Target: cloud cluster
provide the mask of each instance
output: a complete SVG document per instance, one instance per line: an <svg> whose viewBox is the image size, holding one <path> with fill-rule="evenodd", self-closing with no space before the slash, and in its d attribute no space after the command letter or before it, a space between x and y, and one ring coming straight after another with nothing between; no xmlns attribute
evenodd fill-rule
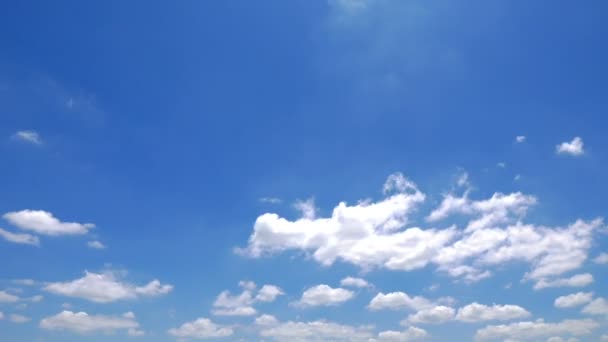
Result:
<svg viewBox="0 0 608 342"><path fill-rule="evenodd" d="M85 271L85 275L81 278L72 281L47 283L42 290L55 294L64 296L84 299L96 303L108 303L123 300L134 299L140 297L150 297L164 295L172 291L173 285L161 284L159 280L154 280L143 286L138 286L121 281L117 272L108 271L101 273L96 273Z"/></svg>
<svg viewBox="0 0 608 342"><path fill-rule="evenodd" d="M588 276L576 276L572 279L560 278L563 274L579 269L587 259L594 233L604 226L603 220L584 221L580 220L564 227L550 227L522 222L530 208L538 202L535 197L518 192L509 194L495 193L489 199L476 200L469 198L469 189L461 196L447 194L437 208L427 216L427 222L436 224L457 214L471 219L460 229L453 225L443 229L409 226L409 217L426 198L416 185L401 174L390 175L383 188L387 197L377 202L364 201L352 206L341 201L334 209L330 217L325 218L308 215L292 221L271 213L258 216L247 246L241 253L255 257L291 250L303 251L311 254L313 259L322 264L328 266L339 260L356 265L364 269L375 268L408 271L422 268L430 264L436 265L437 269L452 277L468 282L474 282L491 276L491 268L512 262L526 262L532 267L523 278L532 281L537 289L556 286L582 286L590 281Z"/></svg>
<svg viewBox="0 0 608 342"><path fill-rule="evenodd" d="M254 282L248 281L241 281L239 285L244 289L239 295L233 295L227 290L221 292L216 299L213 305L214 309L213 314L217 316L252 316L257 314L257 310L253 307L253 303L264 302L273 302L280 296L284 294L283 290L277 286L273 285L264 285L256 292L257 286Z"/></svg>
<svg viewBox="0 0 608 342"><path fill-rule="evenodd" d="M491 325L477 331L474 338L479 341L492 340L506 340L529 341L534 341L543 338L547 338L559 335L566 335L581 336L590 334L599 327L598 323L589 319L583 319L579 320L564 320L560 322L550 323L543 320L518 322L505 325Z"/></svg>
<svg viewBox="0 0 608 342"><path fill-rule="evenodd" d="M125 331L130 335L138 336L144 334L139 328L139 323L135 320L135 316L131 311L120 316L90 315L85 312L62 311L61 313L42 319L40 323L40 328L48 330L63 330L83 334L95 332L114 333L121 330Z"/></svg>

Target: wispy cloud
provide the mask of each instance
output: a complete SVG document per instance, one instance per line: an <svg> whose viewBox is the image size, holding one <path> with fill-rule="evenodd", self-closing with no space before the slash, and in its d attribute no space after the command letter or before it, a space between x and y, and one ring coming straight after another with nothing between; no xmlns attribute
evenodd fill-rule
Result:
<svg viewBox="0 0 608 342"><path fill-rule="evenodd" d="M13 135L13 139L27 143L35 145L42 145L43 141L38 132L37 132L33 130L22 130L17 132Z"/></svg>

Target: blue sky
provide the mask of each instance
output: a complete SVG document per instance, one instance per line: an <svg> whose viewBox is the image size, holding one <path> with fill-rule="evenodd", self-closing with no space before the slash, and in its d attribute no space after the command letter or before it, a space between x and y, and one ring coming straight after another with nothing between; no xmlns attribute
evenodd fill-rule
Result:
<svg viewBox="0 0 608 342"><path fill-rule="evenodd" d="M606 2L502 1L293 0L295 1L102 1L9 2L0 5L0 259L0 339L8 341L434 341L608 341L607 243L606 206L608 156L606 84L608 77Z"/></svg>

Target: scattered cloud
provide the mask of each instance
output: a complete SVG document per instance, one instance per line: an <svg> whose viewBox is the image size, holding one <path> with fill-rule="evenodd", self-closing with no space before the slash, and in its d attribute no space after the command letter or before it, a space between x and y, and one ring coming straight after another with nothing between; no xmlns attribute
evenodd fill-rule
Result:
<svg viewBox="0 0 608 342"><path fill-rule="evenodd" d="M15 284L27 286L32 286L36 284L36 281L32 279L14 279L12 282Z"/></svg>
<svg viewBox="0 0 608 342"><path fill-rule="evenodd" d="M516 136L515 141L517 143L521 143L525 142L527 138L525 137L527 136L520 135L518 136Z"/></svg>
<svg viewBox="0 0 608 342"><path fill-rule="evenodd" d="M604 298L597 298L585 306L582 310L582 313L593 315L602 315L607 317L608 319L608 301Z"/></svg>
<svg viewBox="0 0 608 342"><path fill-rule="evenodd" d="M295 305L303 307L330 306L338 305L350 300L354 297L354 292L343 288L333 288L325 284L321 284L305 290L302 295L301 298Z"/></svg>
<svg viewBox="0 0 608 342"><path fill-rule="evenodd" d="M255 319L255 324L259 326L274 326L278 324L280 322L274 316L266 314L260 316Z"/></svg>
<svg viewBox="0 0 608 342"><path fill-rule="evenodd" d="M90 315L85 312L63 311L59 314L42 319L40 323L40 327L47 330L68 331L81 334L85 334L97 332L110 333L114 333L121 330L128 332L138 331L139 325L132 312L128 312L121 316Z"/></svg>
<svg viewBox="0 0 608 342"><path fill-rule="evenodd" d="M541 289L555 287L585 287L593 283L594 279L592 275L588 273L581 274L575 275L569 278L561 278L550 280L541 279L534 285L534 289Z"/></svg>
<svg viewBox="0 0 608 342"><path fill-rule="evenodd" d="M574 293L569 295L557 297L554 302L554 306L558 308L570 308L580 306L587 303L591 302L593 296L593 292L580 292Z"/></svg>
<svg viewBox="0 0 608 342"><path fill-rule="evenodd" d="M385 294L380 292L369 302L368 308L373 311L384 310L401 310L406 309L418 311L431 308L435 305L431 300L419 296L411 297L406 293L402 292L394 292Z"/></svg>
<svg viewBox="0 0 608 342"><path fill-rule="evenodd" d="M496 164L498 165L497 166L500 168L506 168L507 164L504 162L500 162Z"/></svg>
<svg viewBox="0 0 608 342"><path fill-rule="evenodd" d="M597 264L601 264L603 265L608 264L608 253L600 253L593 261Z"/></svg>
<svg viewBox="0 0 608 342"><path fill-rule="evenodd" d="M243 289L242 293L238 295L233 295L227 290L221 292L216 299L213 305L214 309L213 314L217 316L252 316L257 314L257 310L252 305L259 302L273 302L280 296L284 294L283 290L279 287L274 285L264 285L256 292L257 286L254 282L248 281L240 281L239 284Z"/></svg>
<svg viewBox="0 0 608 342"><path fill-rule="evenodd" d="M590 334L599 327L598 323L590 319L572 320L565 320L555 323L550 323L540 319L536 321L528 321L513 323L506 325L490 325L478 330L474 338L479 341L489 340L530 341L534 341L540 338L548 338L557 335L568 335L581 336Z"/></svg>
<svg viewBox="0 0 608 342"><path fill-rule="evenodd" d="M20 229L32 231L38 234L51 236L68 235L79 235L88 233L89 230L95 227L95 225L90 223L80 224L82 223L68 222L62 222L53 216L53 214L49 212L41 210L23 210L16 212L10 212L3 215L3 218Z"/></svg>
<svg viewBox="0 0 608 342"><path fill-rule="evenodd" d="M88 241L87 244L88 247L94 249L105 249L106 247L104 244L99 241Z"/></svg>
<svg viewBox="0 0 608 342"><path fill-rule="evenodd" d="M168 331L170 335L181 338L192 338L199 339L218 338L232 336L234 332L233 328L226 326L219 325L206 318L200 318L194 321L185 323L178 328L173 328Z"/></svg>
<svg viewBox="0 0 608 342"><path fill-rule="evenodd" d="M0 236L7 241L18 244L24 244L36 246L39 246L40 244L39 238L36 236L28 234L13 233L0 228Z"/></svg>
<svg viewBox="0 0 608 342"><path fill-rule="evenodd" d="M5 291L1 291L0 289L0 303L14 303L19 301L20 299L18 296L14 295L11 294Z"/></svg>
<svg viewBox="0 0 608 342"><path fill-rule="evenodd" d="M64 296L84 299L96 303L108 303L123 300L135 299L142 296L148 296L150 297L163 295L172 291L173 285L162 285L158 280L154 280L143 286L137 286L125 282L121 282L116 272L108 271L101 273L96 273L85 271L84 277L72 281L62 282L48 283L43 289L48 292L55 294Z"/></svg>
<svg viewBox="0 0 608 342"><path fill-rule="evenodd" d="M352 277L348 276L350 277L343 278L340 283L342 287L347 287L364 288L371 287L371 283L370 285L366 280L361 278Z"/></svg>
<svg viewBox="0 0 608 342"><path fill-rule="evenodd" d="M278 287L273 285L264 285L258 292L255 298L256 301L263 302L274 302L278 296L280 296L284 294L284 293L281 288Z"/></svg>
<svg viewBox="0 0 608 342"><path fill-rule="evenodd" d="M408 316L407 322L412 323L421 324L440 324L449 321L453 319L455 315L455 311L453 308L445 306L434 306L434 307L421 310L415 313ZM402 322L404 325L406 322Z"/></svg>
<svg viewBox="0 0 608 342"><path fill-rule="evenodd" d="M572 141L568 142L564 142L556 146L556 154L563 154L575 156L579 156L584 154L584 143L581 137L575 137Z"/></svg>
<svg viewBox="0 0 608 342"><path fill-rule="evenodd" d="M9 316L9 320L14 323L21 324L31 321L31 317L30 319L29 317L17 314L12 314Z"/></svg>
<svg viewBox="0 0 608 342"><path fill-rule="evenodd" d="M417 341L428 338L429 334L425 330L417 327L409 327L404 331L383 331L378 334L378 338L379 342L400 342Z"/></svg>
<svg viewBox="0 0 608 342"><path fill-rule="evenodd" d="M31 144L36 145L42 145L43 141L39 134L35 131L31 130L24 130L16 132L13 136L13 139Z"/></svg>
<svg viewBox="0 0 608 342"><path fill-rule="evenodd" d="M456 320L471 323L489 321L505 321L524 318L531 316L530 312L519 306L515 305L495 305L489 306L477 303L473 303L459 309L456 315Z"/></svg>
<svg viewBox="0 0 608 342"><path fill-rule="evenodd" d="M308 322L294 322L296 321L281 322L269 327L264 327L259 333L263 338L275 341L297 341L302 342L325 341L336 341L368 342L373 336L372 329L374 328L370 326L362 326L358 327L340 324L326 321L319 320Z"/></svg>

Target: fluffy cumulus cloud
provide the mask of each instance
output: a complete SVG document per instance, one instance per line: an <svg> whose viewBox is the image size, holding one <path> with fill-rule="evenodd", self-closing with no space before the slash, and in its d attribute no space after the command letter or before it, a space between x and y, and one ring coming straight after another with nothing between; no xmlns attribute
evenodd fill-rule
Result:
<svg viewBox="0 0 608 342"><path fill-rule="evenodd" d="M493 269L507 263L524 262L532 266L523 279L536 283L538 289L559 284L564 274L580 268L587 259L595 232L605 226L602 219L587 221L579 220L567 226L550 227L523 223L529 209L537 203L537 198L519 192L508 194L496 193L486 199L476 200L470 198L469 189L462 195L447 194L437 208L427 215L427 224L440 224L456 214L470 219L463 227L446 224L444 229L409 226L409 216L417 210L426 197L411 180L398 173L390 176L383 187L385 198L376 202L366 200L352 206L342 202L337 205L329 217L319 217L305 214L300 218L292 221L273 213L268 213L258 217L246 248L238 251L253 258L290 250L299 250L310 254L312 258L323 265L329 266L338 260L356 265L364 269L377 268L406 271L422 268L430 264L446 274L466 282L475 282L490 277Z"/></svg>
<svg viewBox="0 0 608 342"><path fill-rule="evenodd" d="M340 285L344 287L367 288L366 287L372 286L365 279L353 277L346 277L341 280Z"/></svg>
<svg viewBox="0 0 608 342"><path fill-rule="evenodd" d="M172 291L173 285L162 285L158 280L154 280L143 286L138 286L124 282L119 279L119 275L115 272L107 271L103 273L96 273L85 271L85 275L81 278L72 281L48 283L43 289L48 292L55 294L64 296L85 299L97 303L108 303L123 300L133 299L144 296L158 296L166 294Z"/></svg>
<svg viewBox="0 0 608 342"><path fill-rule="evenodd" d="M10 212L3 215L3 218L20 229L31 231L38 234L51 236L68 235L80 235L88 233L89 230L95 227L95 225L90 223L63 222L53 216L53 214L49 212L41 210L24 210L16 212Z"/></svg>
<svg viewBox="0 0 608 342"><path fill-rule="evenodd" d="M273 302L277 299L276 298L284 294L284 293L281 288L278 287L273 285L263 285L258 292L255 298L257 301L264 302Z"/></svg>
<svg viewBox="0 0 608 342"><path fill-rule="evenodd" d="M31 144L38 145L42 145L43 141L38 132L37 132L33 130L20 130L22 131L18 131L13 135L13 139Z"/></svg>
<svg viewBox="0 0 608 342"><path fill-rule="evenodd" d="M526 141L526 136L520 135L521 136L516 136L515 141L518 143L522 143Z"/></svg>
<svg viewBox="0 0 608 342"><path fill-rule="evenodd" d="M227 290L221 292L216 299L213 305L214 309L212 314L219 316L252 316L257 314L257 310L252 306L258 302L273 302L280 296L284 294L283 290L279 287L274 285L264 285L256 292L257 286L254 282L248 281L242 281L238 284L244 289L239 295L233 295Z"/></svg>
<svg viewBox="0 0 608 342"><path fill-rule="evenodd" d="M134 314L130 312L120 316L90 315L85 312L80 312L64 311L53 316L42 319L40 323L40 328L48 330L68 331L81 334L85 334L97 332L110 333L114 333L118 331L124 331L132 335L137 335L139 331L139 324L136 320Z"/></svg>
<svg viewBox="0 0 608 342"><path fill-rule="evenodd" d="M582 319L578 320L564 320L560 322L552 323L541 320L533 321L528 321L512 323L507 325L490 325L478 330L474 338L479 341L492 340L527 341L535 341L544 338L552 337L557 335L574 336L582 336L592 334L594 330L599 327L599 323L590 319Z"/></svg>
<svg viewBox="0 0 608 342"><path fill-rule="evenodd" d="M505 321L529 317L531 314L525 309L516 305L495 305L489 306L477 303L472 303L459 309L456 315L456 319L460 321L467 322L499 321Z"/></svg>
<svg viewBox="0 0 608 342"><path fill-rule="evenodd" d="M415 313L408 316L407 322L424 324L438 324L443 323L449 321L453 319L455 315L455 310L450 307L440 305L430 308L421 310ZM402 323L406 324L406 322Z"/></svg>
<svg viewBox="0 0 608 342"><path fill-rule="evenodd" d="M604 298L596 298L596 299L592 301L583 308L582 311L583 313L591 315L595 315L606 316L607 319L608 317L608 301Z"/></svg>
<svg viewBox="0 0 608 342"><path fill-rule="evenodd" d="M380 292L371 300L367 308L372 311L387 310L408 310L419 311L432 308L432 307L443 304L450 304L454 300L449 297L444 297L434 301L421 296L411 296L403 292L384 293Z"/></svg>
<svg viewBox="0 0 608 342"><path fill-rule="evenodd" d="M593 297L593 293L589 292L580 292L574 293L569 295L557 297L554 302L554 306L558 308L570 308L580 306L587 303L591 301Z"/></svg>
<svg viewBox="0 0 608 342"><path fill-rule="evenodd" d="M168 331L170 335L181 338L206 339L215 338L219 338L231 336L234 334L233 328L226 326L219 325L206 318L200 318L192 322L188 322L177 328L173 328Z"/></svg>
<svg viewBox="0 0 608 342"><path fill-rule="evenodd" d="M581 137L575 137L572 141L568 142L564 142L556 146L556 154L562 154L575 156L579 156L584 154L584 143Z"/></svg>
<svg viewBox="0 0 608 342"><path fill-rule="evenodd" d="M10 232L4 229L0 228L0 236L7 241L18 244L24 244L36 246L40 246L40 242L38 237L30 234L22 233L16 233Z"/></svg>
<svg viewBox="0 0 608 342"><path fill-rule="evenodd" d="M341 288L333 288L325 284L321 284L305 290L302 295L300 300L294 304L298 306L304 307L327 306L333 306L338 305L350 300L355 296L353 291Z"/></svg>

